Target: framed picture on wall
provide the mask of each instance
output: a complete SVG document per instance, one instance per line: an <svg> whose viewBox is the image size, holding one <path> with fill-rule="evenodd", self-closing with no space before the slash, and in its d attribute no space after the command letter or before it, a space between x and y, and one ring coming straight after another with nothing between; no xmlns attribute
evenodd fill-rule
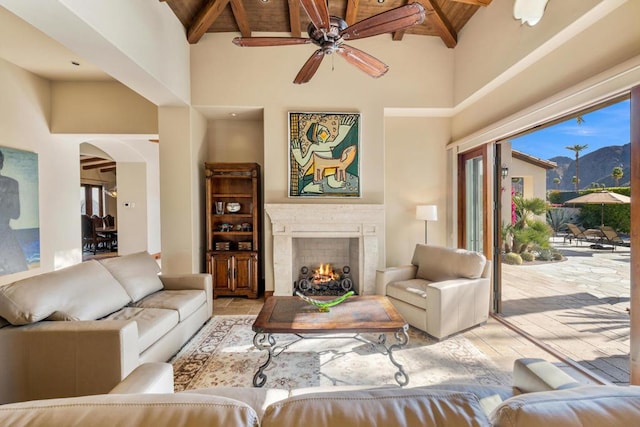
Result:
<svg viewBox="0 0 640 427"><path fill-rule="evenodd" d="M39 200L38 183L38 157L36 153L0 146L0 276L20 272L40 266Z"/></svg>
<svg viewBox="0 0 640 427"><path fill-rule="evenodd" d="M289 197L361 197L360 168L360 113L353 113L289 112Z"/></svg>

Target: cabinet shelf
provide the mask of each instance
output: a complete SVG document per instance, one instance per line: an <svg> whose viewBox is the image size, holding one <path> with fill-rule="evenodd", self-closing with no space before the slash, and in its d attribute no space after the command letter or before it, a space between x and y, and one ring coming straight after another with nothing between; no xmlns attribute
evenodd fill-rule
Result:
<svg viewBox="0 0 640 427"><path fill-rule="evenodd" d="M232 198L253 198L253 194L241 193L215 193L211 195L215 198L223 198L227 199Z"/></svg>
<svg viewBox="0 0 640 427"><path fill-rule="evenodd" d="M205 163L206 189L206 271L212 275L213 283L213 296L246 296L250 298L257 298L259 293L258 276L260 270L259 257L261 240L259 235L261 206L260 195L260 166L255 163ZM216 213L216 202L221 202L225 209L227 203L238 202L241 209L237 212L222 211L220 215Z"/></svg>

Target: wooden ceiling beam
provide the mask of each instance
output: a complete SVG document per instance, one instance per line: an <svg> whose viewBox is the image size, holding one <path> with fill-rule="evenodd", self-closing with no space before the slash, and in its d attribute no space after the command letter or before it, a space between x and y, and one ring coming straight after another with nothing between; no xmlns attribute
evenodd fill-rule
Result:
<svg viewBox="0 0 640 427"><path fill-rule="evenodd" d="M454 48L457 44L457 33L449 21L434 0L420 0L420 3L426 8L426 19L429 19L431 23L438 31L442 40L448 48Z"/></svg>
<svg viewBox="0 0 640 427"><path fill-rule="evenodd" d="M95 164L87 165L82 166L83 170L97 169L102 168L114 166L116 165L116 162L102 162L104 163L99 163Z"/></svg>
<svg viewBox="0 0 640 427"><path fill-rule="evenodd" d="M210 0L198 13L187 31L187 39L189 43L194 44L198 42L211 26L222 12L229 2L229 0Z"/></svg>
<svg viewBox="0 0 640 427"><path fill-rule="evenodd" d="M358 13L359 5L359 0L347 0L347 7L345 19L347 25L353 25L356 21Z"/></svg>
<svg viewBox="0 0 640 427"><path fill-rule="evenodd" d="M236 22L238 26L243 37L251 37L251 31L248 20L246 12L242 0L231 0L231 8Z"/></svg>
<svg viewBox="0 0 640 427"><path fill-rule="evenodd" d="M491 0L451 0L456 2L463 3L473 5L486 7L487 6L493 1Z"/></svg>
<svg viewBox="0 0 640 427"><path fill-rule="evenodd" d="M300 15L300 0L288 0L289 10L289 16L291 35L293 37L299 38L302 37Z"/></svg>
<svg viewBox="0 0 640 427"><path fill-rule="evenodd" d="M104 173L108 172L112 172L116 170L116 169L115 165L114 167L110 167L102 169L100 169L100 172Z"/></svg>
<svg viewBox="0 0 640 427"><path fill-rule="evenodd" d="M107 159L95 157L91 157L87 158L80 159L80 164L88 163L99 162L103 162Z"/></svg>

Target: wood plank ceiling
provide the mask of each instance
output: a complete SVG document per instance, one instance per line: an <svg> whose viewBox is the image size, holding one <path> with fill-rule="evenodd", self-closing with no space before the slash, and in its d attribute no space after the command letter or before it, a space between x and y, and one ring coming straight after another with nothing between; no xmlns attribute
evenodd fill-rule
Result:
<svg viewBox="0 0 640 427"><path fill-rule="evenodd" d="M289 33L293 37L302 37L309 23L309 19L297 0L159 0L167 3L185 28L188 41L192 44L197 43L205 33L233 32L246 37L256 36L257 32ZM492 0L416 0L424 6L427 14L424 23L393 34L393 40L401 41L405 33L418 35L440 37L448 48L454 48L457 43L457 34L480 7L488 6ZM348 25L393 8L412 2L405 0L328 0L330 14L344 18Z"/></svg>

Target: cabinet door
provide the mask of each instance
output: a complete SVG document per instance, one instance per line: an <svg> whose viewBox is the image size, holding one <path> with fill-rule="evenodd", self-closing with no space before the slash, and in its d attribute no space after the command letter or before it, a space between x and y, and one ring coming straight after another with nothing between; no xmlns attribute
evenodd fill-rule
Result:
<svg viewBox="0 0 640 427"><path fill-rule="evenodd" d="M233 268L233 260L232 256L224 254L216 254L211 257L211 271L214 291L217 289L234 290L232 278Z"/></svg>
<svg viewBox="0 0 640 427"><path fill-rule="evenodd" d="M236 289L245 289L253 292L257 292L257 255L254 253L249 253L245 254L236 254L235 259L234 280Z"/></svg>

